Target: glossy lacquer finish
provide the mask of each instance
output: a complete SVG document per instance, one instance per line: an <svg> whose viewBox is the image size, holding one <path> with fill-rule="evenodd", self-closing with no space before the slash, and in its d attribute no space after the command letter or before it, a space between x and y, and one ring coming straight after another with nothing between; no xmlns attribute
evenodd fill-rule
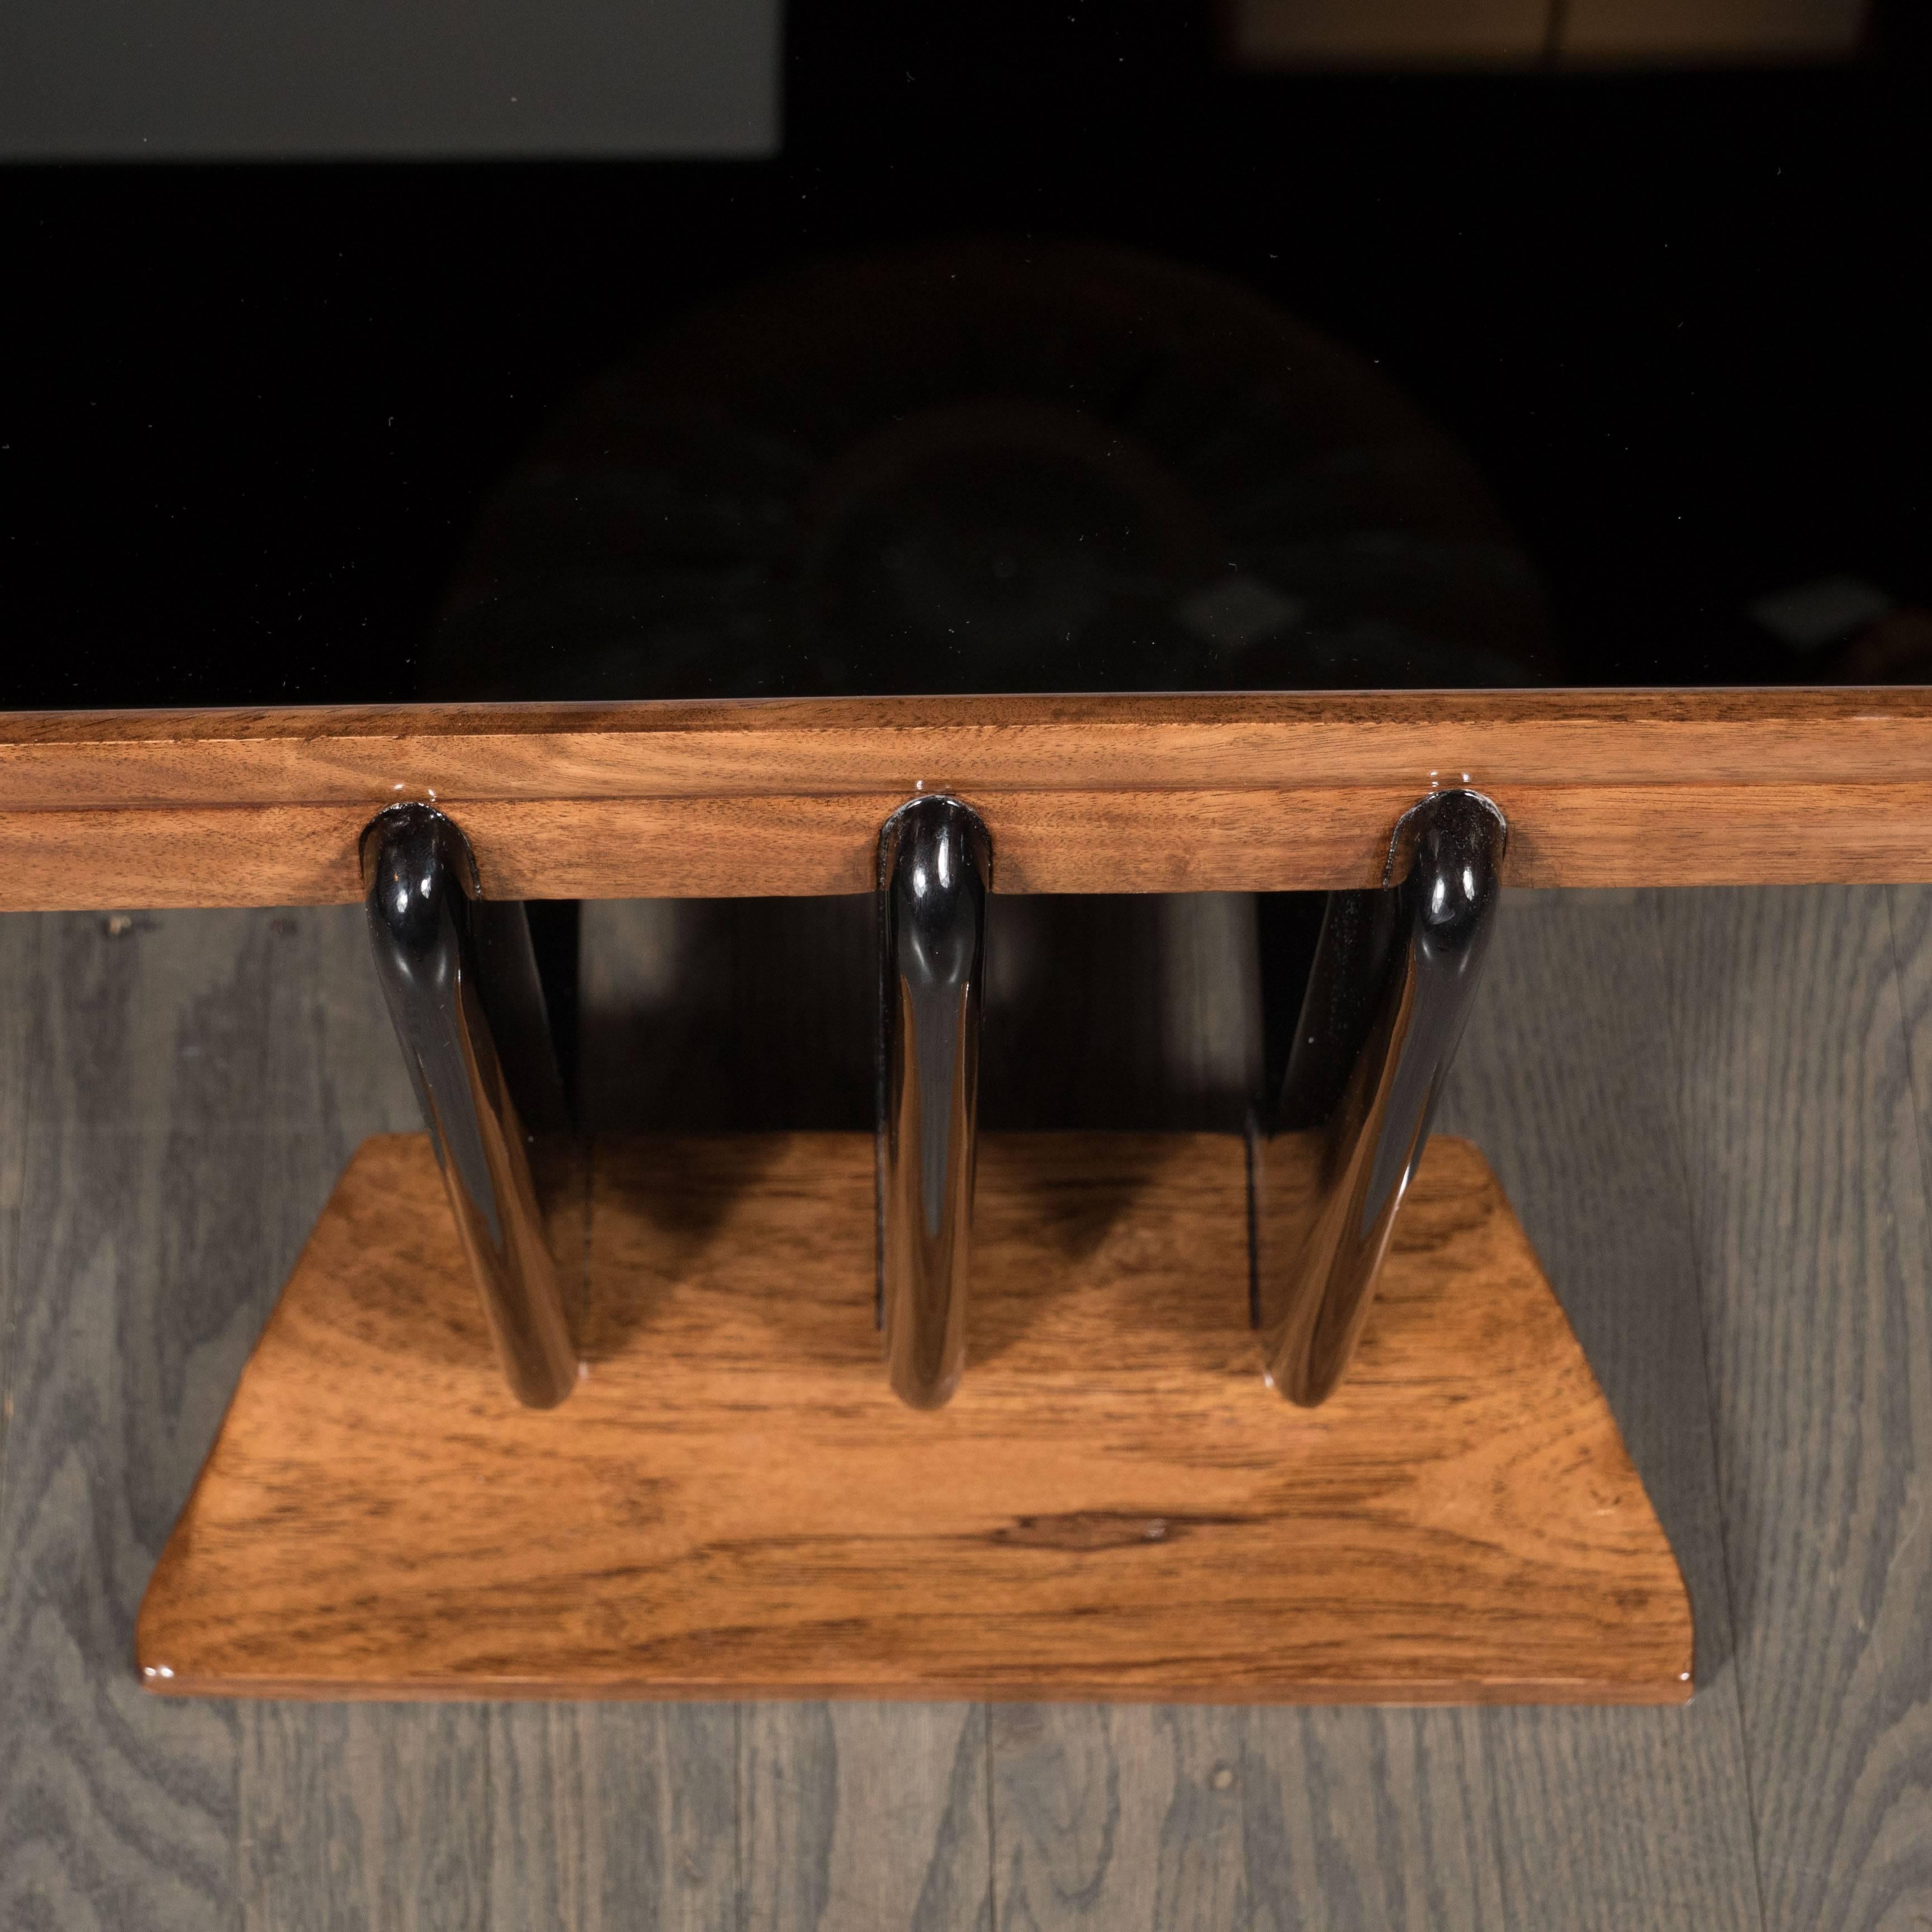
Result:
<svg viewBox="0 0 1932 1932"><path fill-rule="evenodd" d="M886 1362L893 1390L914 1408L939 1407L952 1395L964 1368L986 908L991 868L991 843L979 816L956 800L936 796L911 802L886 822L878 857L883 1004L879 1128L879 1292Z"/></svg>
<svg viewBox="0 0 1932 1932"><path fill-rule="evenodd" d="M531 1170L527 1131L563 1125L563 1106L522 905L482 902L469 845L456 825L433 807L407 804L384 812L364 831L362 853L367 915L377 972L434 1145L458 1232L503 1371L518 1401L542 1408L560 1402L576 1384L576 1362Z"/></svg>
<svg viewBox="0 0 1932 1932"><path fill-rule="evenodd" d="M1457 790L1432 795L1403 817L1392 841L1386 888L1379 892L1330 894L1310 971L1274 1125L1281 1132L1320 1127L1325 1136L1320 1184L1312 1203L1298 1216L1271 1199L1268 1142L1256 1145L1255 1284L1268 1381L1294 1402L1312 1406L1326 1399L1343 1376L1361 1332L1398 1213L1428 1137L1432 1115L1472 1003L1492 927L1508 827L1498 808L1477 793Z"/></svg>

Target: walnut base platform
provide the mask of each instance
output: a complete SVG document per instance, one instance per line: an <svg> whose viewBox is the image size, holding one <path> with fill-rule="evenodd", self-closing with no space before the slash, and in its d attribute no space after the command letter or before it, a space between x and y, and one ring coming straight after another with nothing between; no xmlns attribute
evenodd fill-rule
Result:
<svg viewBox="0 0 1932 1932"><path fill-rule="evenodd" d="M554 1222L559 1251L582 1252L580 1388L554 1412L520 1411L497 1376L425 1138L371 1140L345 1171L265 1331L142 1606L136 1659L148 1688L166 1694L344 1698L853 1696L1387 1702L1673 1702L1690 1694L1690 1610L1673 1556L1575 1339L1486 1165L1470 1144L1438 1137L1420 1167L1358 1361L1342 1391L1318 1412L1295 1411L1263 1385L1249 1327L1244 1146L1222 1136L1084 1134L987 1138L980 1156L968 1376L946 1410L916 1414L887 1391L872 1323L873 1150L868 1136L801 1134L596 1143L586 1189Z"/></svg>

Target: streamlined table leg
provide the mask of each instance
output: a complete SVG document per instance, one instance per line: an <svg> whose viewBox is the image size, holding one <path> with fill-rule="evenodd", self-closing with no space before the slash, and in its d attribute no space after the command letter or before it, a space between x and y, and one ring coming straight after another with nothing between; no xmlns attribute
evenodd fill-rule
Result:
<svg viewBox="0 0 1932 1932"><path fill-rule="evenodd" d="M526 1132L562 1131L568 1120L522 904L483 902L468 842L452 821L434 808L412 803L387 809L364 829L361 851L368 926L377 973L438 1157L458 1232L502 1370L517 1399L531 1408L554 1406L574 1388L578 1369L531 1171Z"/></svg>
<svg viewBox="0 0 1932 1932"><path fill-rule="evenodd" d="M1321 1128L1324 1136L1319 1187L1298 1216L1271 1198L1268 1138L1257 1136L1253 1165L1256 1310L1268 1381L1294 1402L1310 1406L1324 1400L1340 1381L1358 1340L1401 1202L1426 1142L1434 1108L1472 1003L1493 922L1508 827L1498 809L1478 793L1454 790L1431 795L1403 817L1395 831L1384 890L1330 894L1303 994L1273 1129L1280 1132Z"/></svg>
<svg viewBox="0 0 1932 1932"><path fill-rule="evenodd" d="M923 1409L942 1406L956 1390L964 1365L986 902L991 872L991 844L980 818L959 801L938 796L917 799L892 815L881 832L879 866L882 1024L878 1141L878 1303L891 1386L908 1405Z"/></svg>

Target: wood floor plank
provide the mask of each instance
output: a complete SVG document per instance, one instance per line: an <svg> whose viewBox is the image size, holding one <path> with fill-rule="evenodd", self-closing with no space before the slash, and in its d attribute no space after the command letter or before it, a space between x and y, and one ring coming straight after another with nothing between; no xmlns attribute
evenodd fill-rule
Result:
<svg viewBox="0 0 1932 1932"><path fill-rule="evenodd" d="M1649 905L1635 894L1562 892L1510 894L1480 1000L1462 1046L1438 1125L1475 1138L1490 1156L1565 1306L1674 1548L1692 1597L1698 1633L1697 1696L1685 1711L1646 1712L1628 1725L1601 1712L1510 1713L1471 1721L1480 1734L1505 1898L1514 1916L1541 1924L1711 1926L1757 1924L1758 1906L1705 1364L1690 1204L1677 1129L1662 958Z"/></svg>
<svg viewBox="0 0 1932 1932"><path fill-rule="evenodd" d="M1000 1932L1056 1927L1160 1927L1162 1932L1213 1932L1248 1924L1239 1761L1241 1714L1220 1708L1009 1706L992 1712L995 1856Z"/></svg>
<svg viewBox="0 0 1932 1932"><path fill-rule="evenodd" d="M240 1759L247 1822L241 1860L246 1925L268 1932L454 1932L488 1924L493 1878L488 1717L474 1707L269 1705L249 1710Z"/></svg>
<svg viewBox="0 0 1932 1932"><path fill-rule="evenodd" d="M12 1413L0 1498L0 1640L10 1664L0 1700L0 1922L44 1926L221 1926L237 1922L238 1718L219 1706L160 1713L132 1678L131 1623L149 1566L189 1486L313 1202L290 1200L290 1179L306 1171L326 1187L313 1130L287 1133L290 1056L272 1022L308 916L227 914L112 920L91 916L50 916L39 926L25 990L33 1118L22 1176L16 1307L10 1347Z"/></svg>
<svg viewBox="0 0 1932 1932"><path fill-rule="evenodd" d="M1768 1924L1779 1928L1909 1924L1932 1912L1932 1542L1924 1520L1932 1461L1932 1234L1900 976L1922 1008L1924 934L1907 904L1898 953L1884 890L1821 888L1655 896L1669 976L1677 1083L1707 1327L1726 1547L1736 1616L1738 1670Z"/></svg>
<svg viewBox="0 0 1932 1932"><path fill-rule="evenodd" d="M737 1711L730 1706L555 1704L495 1706L490 1712L490 1876L488 1924L506 1932L540 1925L605 1932L648 1926L657 1932L713 1932L738 1924Z"/></svg>
<svg viewBox="0 0 1932 1932"><path fill-rule="evenodd" d="M1661 1025L1657 938L1646 908L1626 896L1510 896L1440 1126L1474 1137L1490 1156L1571 1315L1684 1566L1700 1617L1701 1689L1686 1712L1184 1712L995 1714L994 1788L1002 1926L1334 1925L1755 1926L1758 1918L1700 1336L1690 1229Z"/></svg>
<svg viewBox="0 0 1932 1932"><path fill-rule="evenodd" d="M1063 1928L1148 1928L1148 1932L1221 1932L1222 1928L1372 1928L1506 1924L1507 1857L1493 1812L1492 1719L1535 1718L1542 1713L1098 1707L1081 1708L1015 1706L994 1710L995 1843L1000 1932ZM1577 1923L1558 1905L1538 1925Z"/></svg>
<svg viewBox="0 0 1932 1932"><path fill-rule="evenodd" d="M993 1915L986 1707L975 1704L842 1705L798 1702L742 1706L738 1796L744 1932L841 1932L846 1927L904 1927L910 1932L990 1932Z"/></svg>
<svg viewBox="0 0 1932 1932"><path fill-rule="evenodd" d="M17 1304L17 1248L20 1204L28 1128L28 1050L36 960L42 920L36 914L0 914L0 1496L4 1496L8 1420L10 1412L10 1340Z"/></svg>
<svg viewBox="0 0 1932 1932"><path fill-rule="evenodd" d="M20 1745L0 1769L0 1922L43 1925L473 1923L405 1912L418 1889L440 1910L472 1880L465 1762L483 1762L486 1726L477 1712L438 1714L475 1742L414 1738L422 1718L200 1706L160 1714L131 1681L130 1623L148 1566L192 1478L253 1336L346 1153L366 1132L413 1124L414 1104L364 956L358 914L346 911L46 919L36 928L39 962L26 993L38 1110L23 1185L16 1424L0 1506L0 1621L15 1668L0 1694L0 1731Z"/></svg>
<svg viewBox="0 0 1932 1932"><path fill-rule="evenodd" d="M1507 1925L1510 1850L1495 1814L1490 1766L1495 1715L1522 1718L1534 1714L1389 1711L1251 1714L1238 1773L1241 1802L1242 1862L1250 1912L1244 1923L1262 1932L1288 1932L1288 1928L1418 1928ZM1560 1908L1535 1924L1560 1928L1573 1922Z"/></svg>
<svg viewBox="0 0 1932 1932"><path fill-rule="evenodd" d="M269 1705L244 1736L242 1778L250 1799L249 1922L265 1929L380 1928L412 1932L556 1927L598 1932L646 1925L668 1932L712 1932L736 1924L736 1713L728 1706Z"/></svg>

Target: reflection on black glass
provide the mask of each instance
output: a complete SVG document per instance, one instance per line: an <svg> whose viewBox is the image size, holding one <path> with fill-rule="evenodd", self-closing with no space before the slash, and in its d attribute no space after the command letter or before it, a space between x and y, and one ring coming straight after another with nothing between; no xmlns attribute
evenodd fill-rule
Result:
<svg viewBox="0 0 1932 1932"><path fill-rule="evenodd" d="M1125 250L988 241L826 262L702 311L661 336L569 404L484 509L422 663L422 697L590 698L1514 686L1558 679L1540 584L1465 455L1370 365L1232 281Z"/></svg>

